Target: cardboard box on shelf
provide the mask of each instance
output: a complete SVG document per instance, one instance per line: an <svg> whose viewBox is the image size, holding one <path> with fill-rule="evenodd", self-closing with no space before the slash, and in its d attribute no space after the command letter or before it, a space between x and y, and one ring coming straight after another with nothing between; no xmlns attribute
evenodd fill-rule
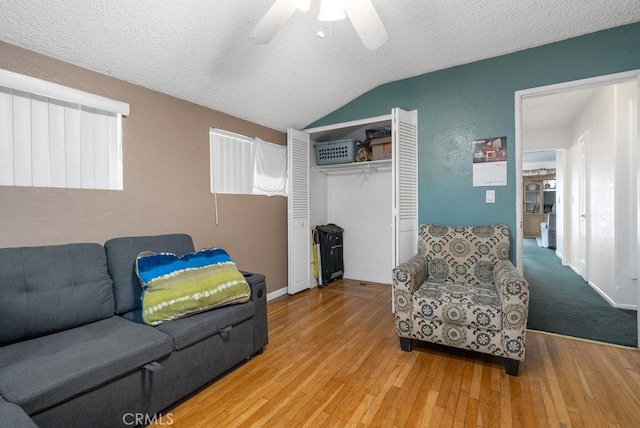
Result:
<svg viewBox="0 0 640 428"><path fill-rule="evenodd" d="M387 159L392 159L392 145L390 137L371 139L372 155L373 161Z"/></svg>

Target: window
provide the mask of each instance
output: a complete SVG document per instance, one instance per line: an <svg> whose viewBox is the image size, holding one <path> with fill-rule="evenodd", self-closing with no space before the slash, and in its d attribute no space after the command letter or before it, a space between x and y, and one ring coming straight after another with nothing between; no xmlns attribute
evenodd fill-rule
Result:
<svg viewBox="0 0 640 428"><path fill-rule="evenodd" d="M210 129L210 138L211 193L220 193L253 194L271 196L277 195L286 196L287 163L286 147L264 141L258 138L253 139L245 136L217 129Z"/></svg>
<svg viewBox="0 0 640 428"><path fill-rule="evenodd" d="M240 135L216 129L210 129L210 136L211 183L211 193L220 193L252 194L253 188L253 177L255 157L255 153L253 139Z"/></svg>
<svg viewBox="0 0 640 428"><path fill-rule="evenodd" d="M121 190L123 186L122 155L122 115L129 115L129 105L85 92L0 69L0 185Z"/></svg>

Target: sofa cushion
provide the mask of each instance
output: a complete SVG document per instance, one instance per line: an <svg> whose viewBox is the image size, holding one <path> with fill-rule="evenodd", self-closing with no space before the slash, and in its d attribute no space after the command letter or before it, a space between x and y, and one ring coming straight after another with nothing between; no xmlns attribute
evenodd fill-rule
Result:
<svg viewBox="0 0 640 428"><path fill-rule="evenodd" d="M112 316L114 312L113 286L107 270L107 263L104 248L98 244L86 243L36 247L6 248L0 249L0 327L0 345L3 345L78 326Z"/></svg>
<svg viewBox="0 0 640 428"><path fill-rule="evenodd" d="M115 238L106 242L104 246L106 250L109 274L113 280L115 303L115 310L117 314L124 314L141 308L142 287L135 271L135 264L137 256L143 251L162 252L169 252L180 256L195 250L191 237L186 234L168 234L166 235Z"/></svg>
<svg viewBox="0 0 640 428"><path fill-rule="evenodd" d="M225 250L217 247L186 254L181 257L168 253L160 253L144 252L139 255L136 262L136 271L143 286L142 316L146 324L155 325L221 306L247 302L250 298L250 289L244 277L238 270L235 264Z"/></svg>
<svg viewBox="0 0 640 428"><path fill-rule="evenodd" d="M31 415L137 369L172 352L173 346L170 337L152 327L130 322L120 317L115 316L110 318L53 334L17 343L0 348L0 394L8 400L21 406Z"/></svg>
<svg viewBox="0 0 640 428"><path fill-rule="evenodd" d="M462 283L425 281L414 294L413 301L413 313L426 319L434 319L450 324L464 325L487 330L500 331L502 327L502 313L500 299L493 285L489 284L474 286Z"/></svg>
<svg viewBox="0 0 640 428"><path fill-rule="evenodd" d="M254 302L249 301L243 304L228 306L190 316L160 324L156 328L165 333L173 339L174 346L174 350L181 350L208 337L212 336L220 332L224 329L234 326L254 316L255 310Z"/></svg>
<svg viewBox="0 0 640 428"><path fill-rule="evenodd" d="M23 409L15 404L7 402L0 397L0 426L15 428L38 428L34 421L25 413Z"/></svg>
<svg viewBox="0 0 640 428"><path fill-rule="evenodd" d="M121 315L121 317L130 321L135 322L141 324L145 324L145 323L142 317L142 309L137 309L133 311L131 311Z"/></svg>

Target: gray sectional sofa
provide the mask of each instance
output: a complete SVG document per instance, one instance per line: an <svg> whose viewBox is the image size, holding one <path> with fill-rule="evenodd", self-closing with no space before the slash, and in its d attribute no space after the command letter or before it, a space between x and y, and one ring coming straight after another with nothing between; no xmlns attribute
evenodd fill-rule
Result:
<svg viewBox="0 0 640 428"><path fill-rule="evenodd" d="M222 307L164 323L154 327L142 323L140 304L141 287L134 269L136 256L143 251L170 252L180 256L195 251L191 237L185 233L155 236L114 238L103 245L88 243L0 249L0 427L99 427L130 426L151 421L169 407L240 363L262 352L268 341L265 276L243 272L251 289L251 299L245 303Z"/></svg>

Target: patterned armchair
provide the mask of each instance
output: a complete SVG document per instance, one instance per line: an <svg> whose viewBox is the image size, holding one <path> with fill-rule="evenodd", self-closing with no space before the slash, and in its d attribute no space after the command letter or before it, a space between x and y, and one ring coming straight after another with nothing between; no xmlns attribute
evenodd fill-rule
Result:
<svg viewBox="0 0 640 428"><path fill-rule="evenodd" d="M528 283L509 260L509 229L503 225L456 227L424 224L419 227L418 252L411 260L396 267L393 271L393 296L395 304L396 331L400 338L401 349L411 352L413 339L461 348L503 357L506 374L518 376L519 362L525 359L525 336L529 298Z"/></svg>

